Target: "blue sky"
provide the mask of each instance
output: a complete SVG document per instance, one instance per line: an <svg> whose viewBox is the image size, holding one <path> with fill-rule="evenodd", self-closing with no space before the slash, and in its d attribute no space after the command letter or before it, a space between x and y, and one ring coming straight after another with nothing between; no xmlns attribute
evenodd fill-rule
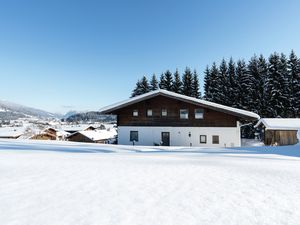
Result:
<svg viewBox="0 0 300 225"><path fill-rule="evenodd" d="M274 51L288 53L293 49L300 55L300 1L284 0L220 1L188 1L151 0L106 1L74 0L70 1L56 0L32 1L0 0L0 99L14 102L54 112L65 112L71 110L96 110L106 105L128 98L137 80L143 75L150 76L154 73L158 76L167 69L174 71L177 67L181 73L186 66L197 69L202 79L204 69L214 61L219 62L223 57L243 58L247 61L254 53L268 55Z"/></svg>

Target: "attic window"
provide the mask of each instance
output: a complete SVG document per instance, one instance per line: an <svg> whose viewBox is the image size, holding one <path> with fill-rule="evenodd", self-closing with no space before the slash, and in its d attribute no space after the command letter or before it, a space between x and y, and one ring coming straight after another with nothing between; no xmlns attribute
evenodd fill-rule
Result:
<svg viewBox="0 0 300 225"><path fill-rule="evenodd" d="M134 110L133 111L133 116L136 117L138 116L138 110L136 109Z"/></svg>
<svg viewBox="0 0 300 225"><path fill-rule="evenodd" d="M164 117L168 116L167 115L167 109L163 108L161 112L161 115Z"/></svg>
<svg viewBox="0 0 300 225"><path fill-rule="evenodd" d="M195 109L195 119L203 119L204 111L203 109Z"/></svg>
<svg viewBox="0 0 300 225"><path fill-rule="evenodd" d="M150 117L154 114L153 113L152 109L147 109L147 116Z"/></svg>
<svg viewBox="0 0 300 225"><path fill-rule="evenodd" d="M188 119L188 113L189 115L188 109L180 109L180 119Z"/></svg>

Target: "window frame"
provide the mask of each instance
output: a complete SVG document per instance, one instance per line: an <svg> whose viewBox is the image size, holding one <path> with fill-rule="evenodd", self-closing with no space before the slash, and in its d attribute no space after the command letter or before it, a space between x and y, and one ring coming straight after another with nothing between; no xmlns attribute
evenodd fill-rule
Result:
<svg viewBox="0 0 300 225"><path fill-rule="evenodd" d="M189 110L187 109L180 109L179 111L179 115L180 119L185 119L185 120L188 119L189 119ZM182 114L182 111L186 111L187 113L186 114ZM185 117L183 118L182 115L187 115L186 119Z"/></svg>
<svg viewBox="0 0 300 225"><path fill-rule="evenodd" d="M220 142L220 140L219 135L212 135L212 144L219 144ZM216 138L217 136L217 142L213 139Z"/></svg>
<svg viewBox="0 0 300 225"><path fill-rule="evenodd" d="M163 117L167 117L168 115L168 110L166 108L162 108L161 111L161 116ZM165 112L165 115L162 113Z"/></svg>
<svg viewBox="0 0 300 225"><path fill-rule="evenodd" d="M200 144L207 144L207 135L200 135ZM205 138L205 142L203 142L201 138L204 137Z"/></svg>
<svg viewBox="0 0 300 225"><path fill-rule="evenodd" d="M130 131L130 142L134 142L132 141L137 142L138 142L139 138L139 136L138 131ZM135 136L137 137L133 138L133 134L137 135Z"/></svg>
<svg viewBox="0 0 300 225"><path fill-rule="evenodd" d="M134 109L132 115L134 117L138 117L139 116L139 112L138 109Z"/></svg>
<svg viewBox="0 0 300 225"><path fill-rule="evenodd" d="M147 109L146 113L147 117L152 117L153 115L153 110L151 109ZM151 115L149 115L149 112L151 112Z"/></svg>
<svg viewBox="0 0 300 225"><path fill-rule="evenodd" d="M204 109L200 108L196 108L194 111L195 117L195 119L204 119ZM202 111L202 113L198 113L195 111L200 110ZM196 118L198 117L196 116L201 114L203 116Z"/></svg>

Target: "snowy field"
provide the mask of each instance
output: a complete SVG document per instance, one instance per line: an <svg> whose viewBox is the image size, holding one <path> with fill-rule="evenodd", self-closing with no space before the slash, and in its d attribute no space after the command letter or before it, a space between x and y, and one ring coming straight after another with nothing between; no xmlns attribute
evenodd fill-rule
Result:
<svg viewBox="0 0 300 225"><path fill-rule="evenodd" d="M248 147L232 149L219 149L164 147L140 147L85 144L62 142L20 141L0 140L0 225L7 225L141 225L203 225L210 224L214 225L225 224L248 225L252 224L263 225L275 225L300 224L300 146L280 147Z"/></svg>

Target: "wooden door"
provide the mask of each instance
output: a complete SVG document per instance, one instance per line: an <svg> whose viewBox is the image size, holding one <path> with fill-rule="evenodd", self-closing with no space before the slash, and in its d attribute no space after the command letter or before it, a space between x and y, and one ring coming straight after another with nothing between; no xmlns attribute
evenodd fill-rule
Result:
<svg viewBox="0 0 300 225"><path fill-rule="evenodd" d="M161 134L161 138L162 146L170 146L170 133L168 132L162 132Z"/></svg>

